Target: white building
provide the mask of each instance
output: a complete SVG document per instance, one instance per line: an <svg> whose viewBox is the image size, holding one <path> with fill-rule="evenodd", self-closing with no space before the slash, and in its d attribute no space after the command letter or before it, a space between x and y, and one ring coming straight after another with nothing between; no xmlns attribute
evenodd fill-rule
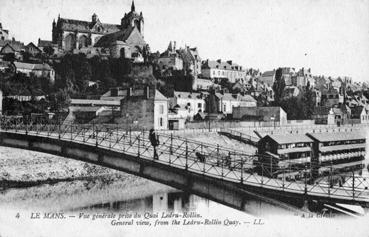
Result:
<svg viewBox="0 0 369 237"><path fill-rule="evenodd" d="M223 93L225 94L217 93L216 94L217 99L218 97L219 102L219 106L218 111L223 113L226 114L232 114L233 112L233 108L241 106L242 107L256 107L257 105L256 101L253 97L249 95L245 95L243 96L239 94Z"/></svg>
<svg viewBox="0 0 369 237"><path fill-rule="evenodd" d="M25 74L28 76L30 76L32 74L37 77L44 77L49 79L51 83L54 83L55 79L55 73L54 69L47 64L34 64L19 62L14 62L14 66L15 66L17 72L20 72Z"/></svg>
<svg viewBox="0 0 369 237"><path fill-rule="evenodd" d="M274 70L272 71L267 71L263 73L262 74L260 78L259 77L259 82L260 82L270 87L272 87L274 83L275 79L275 73L276 71Z"/></svg>
<svg viewBox="0 0 369 237"><path fill-rule="evenodd" d="M174 91L174 96L171 100L171 106L172 108L176 108L183 111L184 112L181 112L187 114L185 115L188 119L192 120L194 116L195 115L199 112L204 112L206 109L206 104L205 99L207 95L206 93L196 93L186 92Z"/></svg>
<svg viewBox="0 0 369 237"><path fill-rule="evenodd" d="M230 82L234 83L238 81L240 81L244 83L246 83L246 70L243 69L243 67L230 61L222 62L219 58L217 61L213 61L207 60L202 63L202 70L201 72L203 77L213 79L221 79L228 78Z"/></svg>
<svg viewBox="0 0 369 237"><path fill-rule="evenodd" d="M160 130L164 130L168 129L168 99L157 90L155 90L154 105L154 129Z"/></svg>

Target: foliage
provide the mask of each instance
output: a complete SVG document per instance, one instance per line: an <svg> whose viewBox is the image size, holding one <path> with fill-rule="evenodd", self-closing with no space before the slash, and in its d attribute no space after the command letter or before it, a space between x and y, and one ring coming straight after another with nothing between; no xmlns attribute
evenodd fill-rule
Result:
<svg viewBox="0 0 369 237"><path fill-rule="evenodd" d="M275 81L273 85L274 97L275 103L278 104L282 100L283 96L284 89L286 85L285 82L284 78L282 76L282 70L283 69L279 68L276 70L275 77Z"/></svg>

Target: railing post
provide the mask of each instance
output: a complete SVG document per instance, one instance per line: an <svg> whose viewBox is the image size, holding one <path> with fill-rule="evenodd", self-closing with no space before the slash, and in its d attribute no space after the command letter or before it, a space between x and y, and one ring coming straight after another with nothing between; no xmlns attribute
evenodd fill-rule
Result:
<svg viewBox="0 0 369 237"><path fill-rule="evenodd" d="M170 155L173 155L173 133L171 133L170 140Z"/></svg>
<svg viewBox="0 0 369 237"><path fill-rule="evenodd" d="M352 172L352 191L353 199L355 199L355 180L354 169Z"/></svg>
<svg viewBox="0 0 369 237"><path fill-rule="evenodd" d="M243 182L243 165L244 161L242 155L241 157L241 180L240 181L242 185Z"/></svg>
<svg viewBox="0 0 369 237"><path fill-rule="evenodd" d="M138 142L138 158L140 158L140 135L139 133L137 138Z"/></svg>
<svg viewBox="0 0 369 237"><path fill-rule="evenodd" d="M188 147L187 138L185 142L186 147L184 148L186 148L185 153L186 162L185 165L185 170L188 170Z"/></svg>
<svg viewBox="0 0 369 237"><path fill-rule="evenodd" d="M282 189L284 192L285 182L285 169L283 166L283 171L282 176L283 174L282 181Z"/></svg>
<svg viewBox="0 0 369 237"><path fill-rule="evenodd" d="M58 118L58 138L60 141L61 137L61 131L60 118Z"/></svg>
<svg viewBox="0 0 369 237"><path fill-rule="evenodd" d="M305 196L307 193L307 186L306 171L306 165L305 163L304 172L304 188L305 186L304 190Z"/></svg>
<svg viewBox="0 0 369 237"><path fill-rule="evenodd" d="M206 169L206 158L204 154L203 153L203 143L201 143L201 153L204 157L203 164L203 172L205 175Z"/></svg>
<svg viewBox="0 0 369 237"><path fill-rule="evenodd" d="M263 185L263 181L264 169L263 163L261 163L261 185Z"/></svg>
<svg viewBox="0 0 369 237"><path fill-rule="evenodd" d="M111 129L109 127L108 133L109 131L109 149L111 149L111 145L112 133Z"/></svg>
<svg viewBox="0 0 369 237"><path fill-rule="evenodd" d="M120 142L119 141L119 124L117 124L116 129L116 143Z"/></svg>
<svg viewBox="0 0 369 237"><path fill-rule="evenodd" d="M95 142L95 146L98 147L98 133L99 131L97 127L95 127L95 140L96 138Z"/></svg>
<svg viewBox="0 0 369 237"><path fill-rule="evenodd" d="M85 143L85 129L83 125L82 128L82 134L83 138L81 139L83 139L83 143Z"/></svg>
<svg viewBox="0 0 369 237"><path fill-rule="evenodd" d="M70 124L71 128L70 131L71 135L70 139L73 140L73 124L72 123Z"/></svg>
<svg viewBox="0 0 369 237"><path fill-rule="evenodd" d="M217 144L217 164L219 167L219 144Z"/></svg>
<svg viewBox="0 0 369 237"><path fill-rule="evenodd" d="M131 147L132 143L131 134L132 130L131 132L131 126L129 129L129 144Z"/></svg>

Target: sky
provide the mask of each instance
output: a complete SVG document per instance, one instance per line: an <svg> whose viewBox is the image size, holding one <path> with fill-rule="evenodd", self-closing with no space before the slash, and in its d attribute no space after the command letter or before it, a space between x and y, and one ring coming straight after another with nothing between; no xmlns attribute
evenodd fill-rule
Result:
<svg viewBox="0 0 369 237"><path fill-rule="evenodd" d="M311 68L313 75L340 76L350 76L356 81L369 81L369 0L184 0L135 0L136 12L142 11L145 23L144 30L145 39L152 51L165 51L170 41L177 41L177 47L187 45L198 48L201 58L213 60L219 59L230 60L247 68L255 68L264 71L280 67ZM120 20L126 12L130 11L131 0L0 0L0 22L16 39L27 43L31 41L37 43L38 38L51 40L52 21L59 16L66 18L84 20L90 20L93 13L97 14L101 22L120 24Z"/></svg>

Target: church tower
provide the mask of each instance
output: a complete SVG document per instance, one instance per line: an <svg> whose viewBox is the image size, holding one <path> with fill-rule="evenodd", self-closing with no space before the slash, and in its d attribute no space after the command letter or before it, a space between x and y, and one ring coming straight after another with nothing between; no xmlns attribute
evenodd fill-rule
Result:
<svg viewBox="0 0 369 237"><path fill-rule="evenodd" d="M129 13L125 13L124 17L121 20L121 29L123 30L128 28L129 27L136 27L143 37L144 35L144 19L141 11L139 15L135 10L135 5L133 0L132 0L131 9L131 10Z"/></svg>

